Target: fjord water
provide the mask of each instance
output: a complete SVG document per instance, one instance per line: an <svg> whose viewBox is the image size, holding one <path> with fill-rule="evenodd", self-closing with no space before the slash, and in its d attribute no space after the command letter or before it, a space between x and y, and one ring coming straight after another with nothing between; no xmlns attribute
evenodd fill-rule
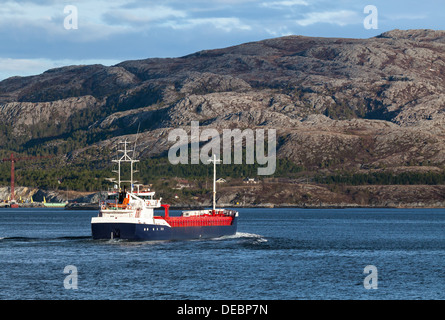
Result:
<svg viewBox="0 0 445 320"><path fill-rule="evenodd" d="M237 235L209 240L146 242L130 242L122 240L97 241L91 239L90 218L98 213L92 211L73 211L40 208L36 209L4 209L0 211L0 299L222 299L227 300L268 299L445 299L445 209L241 209ZM367 265L375 266L377 273L371 273L377 277L377 289L366 289L363 282L369 274L363 272ZM77 289L65 289L64 282L73 273L64 273L65 266L74 266L77 270ZM172 215L180 213L173 210Z"/></svg>

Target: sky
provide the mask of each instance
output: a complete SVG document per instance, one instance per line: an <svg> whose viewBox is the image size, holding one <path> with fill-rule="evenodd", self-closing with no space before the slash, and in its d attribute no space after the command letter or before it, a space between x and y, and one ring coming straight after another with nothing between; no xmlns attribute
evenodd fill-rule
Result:
<svg viewBox="0 0 445 320"><path fill-rule="evenodd" d="M0 0L0 80L13 76L25 76L39 74L49 69L61 66L98 63L109 66L126 60L143 59L157 57L179 57L202 50L221 48L249 42L289 35L354 38L369 38L393 29L426 29L445 30L445 0L276 0L97 0L20 0L16 1Z"/></svg>

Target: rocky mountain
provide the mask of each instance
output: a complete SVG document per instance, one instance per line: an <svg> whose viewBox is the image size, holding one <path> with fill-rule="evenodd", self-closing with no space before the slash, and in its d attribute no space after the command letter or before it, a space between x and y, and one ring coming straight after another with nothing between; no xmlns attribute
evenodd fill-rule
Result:
<svg viewBox="0 0 445 320"><path fill-rule="evenodd" d="M445 166L445 31L423 30L393 30L369 39L320 38L297 36L288 36L219 49L201 51L184 57L128 61L109 67L99 65L71 66L48 70L42 74L28 77L13 77L0 82L0 147L4 150L38 153L42 151L62 155L65 162L83 161L92 155L100 158L122 135L134 140L138 132L138 149L142 158L166 153L172 143L167 141L168 131L177 128L189 129L191 121L199 121L202 128L260 128L277 130L277 153L279 158L287 158L313 172L343 170L351 171L429 167L433 170Z"/></svg>

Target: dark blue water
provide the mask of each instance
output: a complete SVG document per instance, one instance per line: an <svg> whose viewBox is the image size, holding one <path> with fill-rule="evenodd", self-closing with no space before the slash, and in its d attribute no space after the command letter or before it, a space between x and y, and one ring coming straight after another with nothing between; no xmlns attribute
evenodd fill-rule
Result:
<svg viewBox="0 0 445 320"><path fill-rule="evenodd" d="M91 240L90 219L97 212L87 211L68 211L57 209L2 209L0 213L0 299L222 299L226 300L271 299L445 299L445 210L437 209L255 209L241 209L237 235L213 240L149 242L105 241ZM364 267L372 264L377 270L377 289L364 289ZM77 269L77 289L65 289L64 282L67 276L63 271L69 264Z"/></svg>

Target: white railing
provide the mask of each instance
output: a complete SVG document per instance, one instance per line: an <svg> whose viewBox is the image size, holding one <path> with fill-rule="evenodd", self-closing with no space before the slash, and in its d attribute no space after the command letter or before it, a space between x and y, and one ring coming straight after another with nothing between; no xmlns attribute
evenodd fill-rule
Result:
<svg viewBox="0 0 445 320"><path fill-rule="evenodd" d="M207 215L212 214L212 209L208 209L210 210L199 210L183 211L181 216L186 217L201 216L207 214ZM223 214L227 216L234 216L236 213L237 212L233 210L223 209L216 209L215 212L217 214Z"/></svg>

